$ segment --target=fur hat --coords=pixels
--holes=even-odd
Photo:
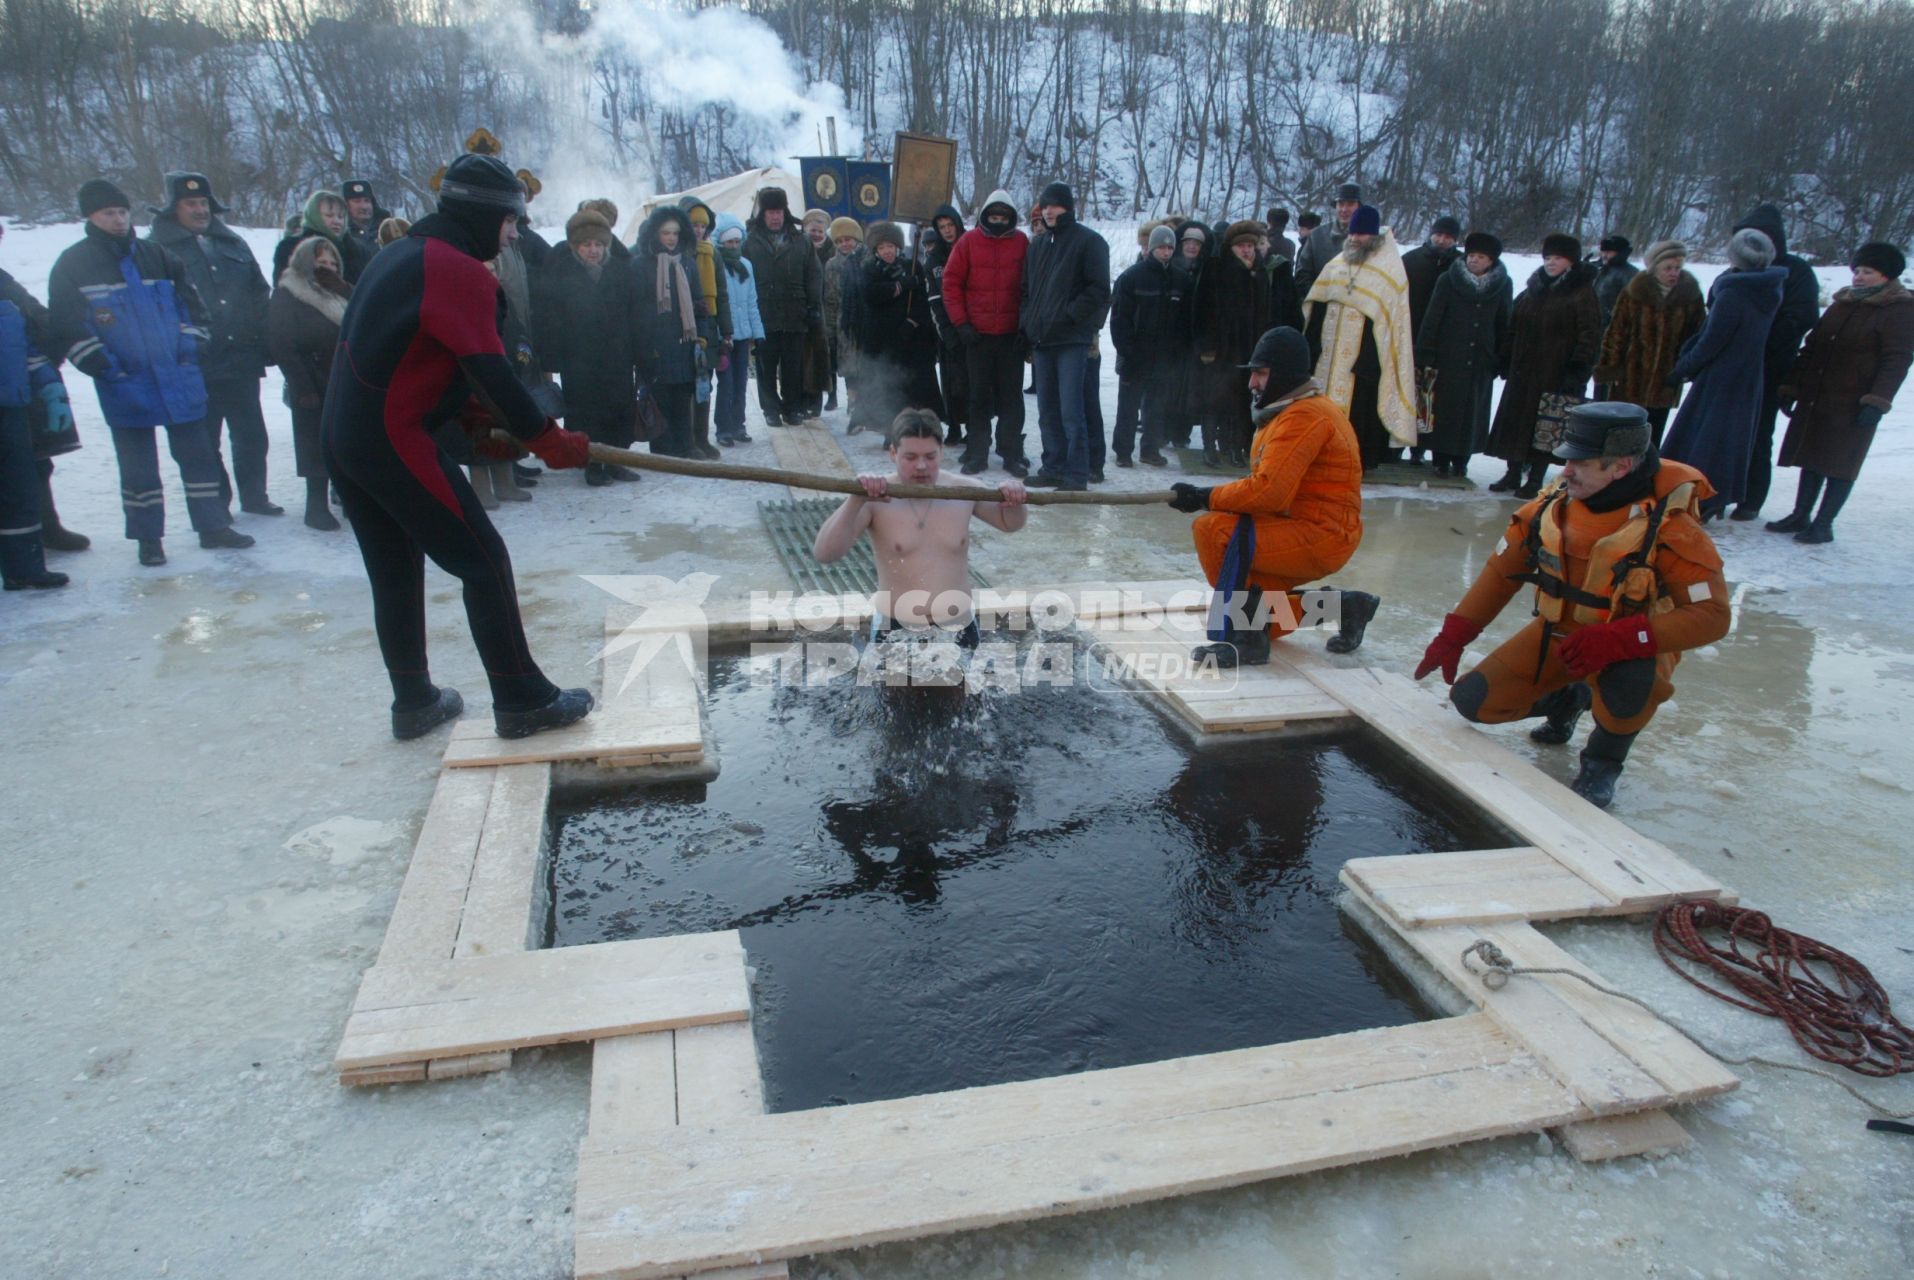
[[[1688,247],[1684,242],[1674,239],[1662,239],[1651,244],[1644,255],[1644,268],[1652,272],[1663,262],[1671,258],[1684,259],[1688,258]]]
[[[759,214],[772,209],[789,210],[789,197],[782,187],[766,186],[756,192],[754,202],[756,210]]]
[[[81,217],[87,217],[97,211],[113,208],[131,208],[130,200],[118,186],[105,178],[94,178],[82,184],[78,193],[78,204]]]
[[[341,189],[342,197],[348,200],[359,198],[372,199],[376,205],[376,198],[372,187],[369,181],[361,178],[353,178],[344,183]]]
[[[1153,253],[1158,247],[1166,247],[1174,249],[1177,243],[1175,233],[1168,225],[1159,224],[1150,231],[1146,250]]]
[[[1462,235],[1462,229],[1459,220],[1452,216],[1444,215],[1434,220],[1431,229],[1431,234],[1443,234],[1455,239],[1460,239]]]
[[[1463,249],[1465,254],[1482,253],[1499,262],[1503,252],[1502,242],[1493,234],[1483,231],[1472,231],[1463,239]]]
[[[1582,244],[1576,237],[1563,233],[1551,233],[1544,237],[1541,252],[1544,257],[1554,256],[1566,258],[1572,261],[1579,261],[1582,256]]]
[[[612,238],[612,228],[602,214],[592,209],[581,208],[570,217],[565,225],[567,243],[574,246],[588,240],[594,240],[608,247]]]
[[[901,227],[895,222],[884,221],[875,223],[864,233],[866,246],[874,253],[879,245],[887,242],[893,244],[901,254],[906,247],[906,238]]]
[[[378,242],[382,248],[406,236],[410,232],[411,224],[409,220],[392,215],[382,221],[377,231]]]
[[[1619,253],[1624,259],[1632,252],[1632,245],[1627,237],[1619,234],[1612,234],[1602,238],[1598,247],[1602,251]]]
[[[1237,244],[1245,241],[1257,245],[1268,233],[1266,225],[1249,219],[1229,224],[1223,235],[1223,244],[1225,249],[1233,248]]]
[[[1750,228],[1745,228],[1734,233],[1726,247],[1731,268],[1740,271],[1756,271],[1766,269],[1775,259],[1775,247],[1771,239],[1761,231]]]
[[[1039,208],[1047,206],[1058,206],[1074,213],[1075,203],[1074,194],[1069,186],[1061,182],[1052,182],[1044,187],[1038,197],[1037,204]]]
[[[576,208],[581,211],[592,211],[598,213],[609,226],[616,227],[619,217],[619,211],[614,202],[607,198],[600,197],[581,201]]]
[[[1906,257],[1898,247],[1888,242],[1874,241],[1862,245],[1855,253],[1850,263],[1850,267],[1870,267],[1891,280],[1898,280],[1906,269]]]
[[[170,172],[163,176],[167,202],[164,207],[153,209],[155,213],[169,214],[175,211],[180,201],[187,198],[207,198],[212,214],[220,214],[226,211],[226,207],[215,196],[209,179],[203,174],[192,172]]]
[[[1349,220],[1348,231],[1350,235],[1378,235],[1381,229],[1380,211],[1371,205],[1359,205]]]
[[[831,219],[831,215],[823,209],[812,208],[807,210],[803,216],[801,224],[807,230],[814,223],[822,225],[828,229]]]
[[[1352,201],[1360,203],[1364,200],[1362,186],[1356,183],[1344,183],[1339,188],[1335,198],[1336,203]]]
[[[864,232],[862,225],[852,218],[841,216],[831,221],[827,232],[832,241],[846,237],[862,239]]]

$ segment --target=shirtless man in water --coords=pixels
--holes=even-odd
[[[961,633],[960,643],[976,644],[968,571],[969,523],[973,516],[1007,533],[1023,529],[1027,518],[1024,486],[1013,478],[995,490],[996,501],[983,497],[994,492],[970,477],[953,477],[941,483],[979,489],[980,501],[891,498],[890,484],[938,485],[944,433],[936,413],[913,409],[901,412],[893,423],[888,448],[896,469],[892,475],[865,474],[858,477],[866,493],[849,497],[819,530],[812,553],[821,564],[844,557],[868,529],[875,553],[879,588],[872,634],[880,635],[899,628],[920,631],[934,626]]]

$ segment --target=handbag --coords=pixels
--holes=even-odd
[[[1540,396],[1532,442],[1533,449],[1538,452],[1552,455],[1563,438],[1568,410],[1588,402],[1586,397],[1577,394],[1557,392],[1545,392]]]
[[[663,412],[645,388],[641,388],[633,407],[632,420],[632,439],[634,443],[648,443],[662,438],[668,433]]]
[[[1438,369],[1432,365],[1416,369],[1416,413],[1418,435],[1428,435],[1434,429],[1433,403]]]

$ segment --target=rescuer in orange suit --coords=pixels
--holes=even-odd
[[[1325,588],[1306,593],[1297,589],[1344,567],[1361,541],[1361,458],[1351,422],[1314,381],[1308,343],[1298,330],[1285,326],[1264,332],[1245,368],[1254,402],[1250,476],[1212,489],[1179,482],[1169,503],[1180,512],[1204,512],[1193,524],[1194,543],[1207,580],[1217,589],[1210,611],[1210,644],[1198,647],[1194,656],[1228,667],[1269,662],[1272,641],[1315,619],[1316,610],[1338,627],[1326,647],[1337,654],[1355,651],[1380,602],[1374,594]]]
[[[1660,458],[1652,445],[1646,411],[1631,404],[1598,402],[1571,409],[1556,456],[1566,462],[1559,482],[1519,509],[1474,585],[1444,622],[1415,674],[1418,679],[1439,668],[1452,686],[1450,701],[1468,720],[1487,724],[1545,716],[1530,738],[1557,746],[1568,742],[1583,711],[1592,709],[1595,722],[1571,787],[1592,804],[1607,808],[1634,737],[1673,693],[1671,675],[1681,652],[1720,640],[1730,628],[1731,612],[1721,557],[1699,521],[1700,504],[1714,493],[1705,477],[1692,467]],[[1526,583],[1535,587],[1536,618],[1458,681],[1455,670],[1465,649]]]

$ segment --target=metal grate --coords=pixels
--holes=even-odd
[[[759,512],[778,558],[799,588],[835,594],[850,593],[871,593],[877,591],[877,568],[869,538],[860,538],[847,555],[833,564],[821,564],[811,555],[811,548],[824,522],[839,508],[842,499],[784,499],[760,501]],[[970,575],[973,585],[981,588],[989,584],[972,569]]]

